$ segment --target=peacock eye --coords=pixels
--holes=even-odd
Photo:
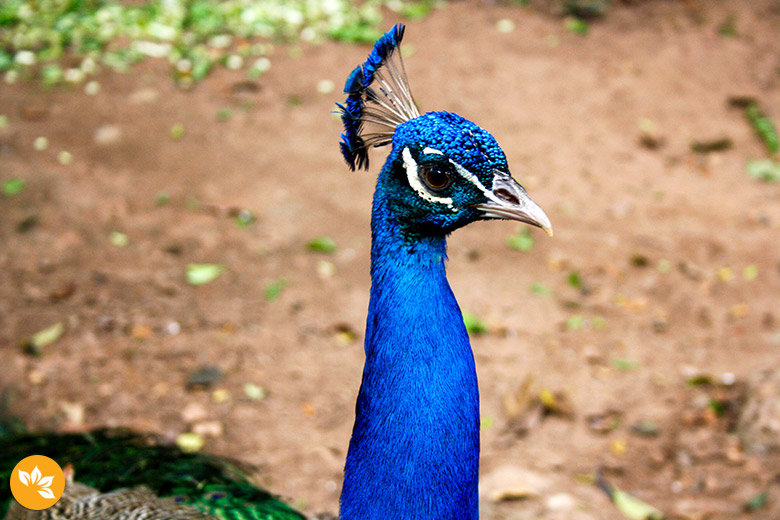
[[[453,174],[451,170],[448,166],[439,164],[431,164],[420,167],[420,179],[427,189],[433,192],[441,192],[447,189],[452,184],[453,178]]]

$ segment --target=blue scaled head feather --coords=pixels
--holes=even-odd
[[[372,51],[365,62],[354,69],[348,78],[344,90],[347,98],[344,104],[337,104],[341,111],[344,131],[341,135],[341,151],[352,170],[368,167],[368,148],[381,146],[391,143],[396,128],[404,122],[420,115],[410,91],[399,47],[404,34],[405,25],[397,24],[376,42]],[[363,133],[365,123],[371,123],[378,127],[376,131],[367,134]]]
[[[342,153],[351,169],[368,168],[368,148],[392,144],[391,151],[378,178],[375,200],[381,200],[386,211],[397,218],[407,238],[448,233],[471,222],[489,219],[511,219],[537,226],[551,233],[549,220],[540,207],[529,198],[524,188],[511,177],[505,153],[492,135],[472,122],[456,114],[447,112],[428,112],[421,115],[411,94],[399,48],[404,32],[404,25],[395,26],[377,41],[365,62],[352,71],[345,84],[346,102],[339,105],[344,126],[340,144]]]

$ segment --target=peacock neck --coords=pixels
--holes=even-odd
[[[374,199],[372,222],[371,290],[365,342],[366,361],[356,408],[356,418],[347,458],[341,504],[341,520],[403,519],[474,520],[478,519],[479,398],[474,360],[460,310],[446,278],[446,236],[408,236],[389,209],[380,184]]]

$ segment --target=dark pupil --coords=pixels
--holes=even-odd
[[[433,189],[441,189],[445,188],[449,185],[450,179],[448,173],[444,171],[437,168],[432,168],[427,170],[425,177],[425,179],[429,187]]]

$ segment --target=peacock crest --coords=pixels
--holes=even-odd
[[[401,24],[397,24],[376,42],[366,61],[354,69],[347,79],[344,90],[347,98],[344,104],[338,103],[345,131],[341,134],[341,151],[352,170],[368,167],[368,148],[382,146],[391,143],[396,128],[406,121],[419,117],[420,113],[412,96],[399,47],[404,34],[405,27]],[[377,128],[368,133],[363,132],[366,122]]]

